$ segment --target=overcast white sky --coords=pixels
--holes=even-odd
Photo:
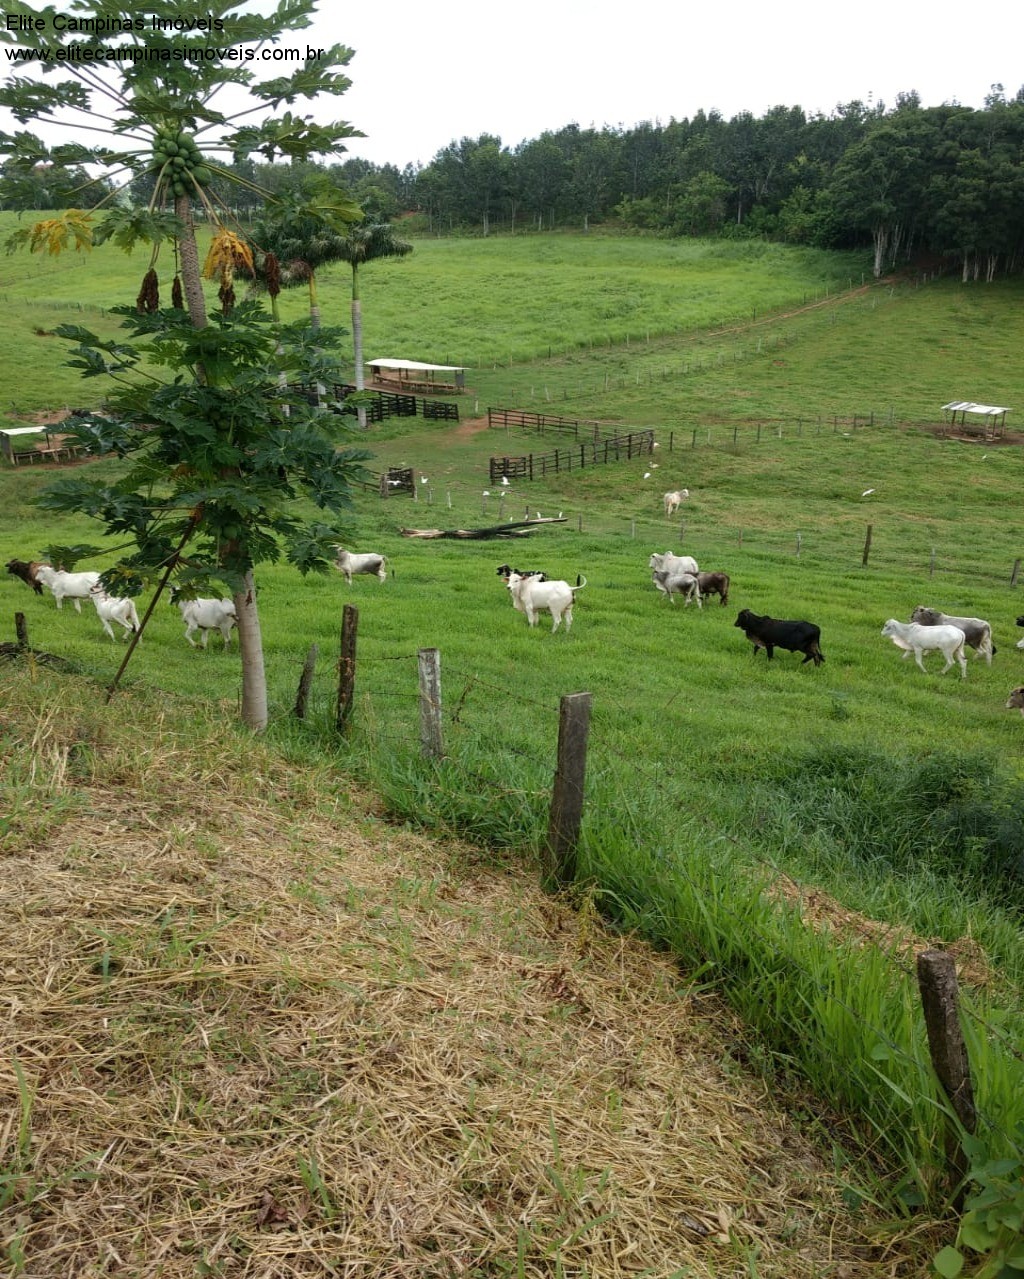
[[[345,5],[336,0],[322,0],[313,25],[284,42],[302,48],[346,44],[356,51],[348,70],[354,86],[343,97],[294,108],[322,119],[344,118],[368,136],[350,141],[348,153],[381,164],[428,164],[442,148],[464,136],[497,135],[508,148],[565,125],[630,127],[646,120],[663,124],[716,108],[726,119],[746,109],[756,116],[779,104],[830,115],[836,105],[857,99],[893,105],[898,93],[917,90],[925,107],[952,101],[979,108],[993,83],[1002,83],[1009,97],[1024,85],[1024,0],[890,0],[889,4],[824,6],[820,0],[710,0],[685,5],[669,0],[515,0],[507,4],[469,0],[393,0]],[[0,128],[16,127],[6,112],[0,112]],[[265,10],[273,0],[249,0]]]
[[[666,0],[593,0],[575,5],[562,0],[516,0],[509,4],[448,0],[432,6],[419,0],[345,6],[325,0],[311,32],[318,44],[343,43],[357,50],[348,70],[354,86],[325,112],[348,120],[369,136],[351,142],[348,153],[383,164],[427,163],[451,141],[490,132],[510,146],[574,122],[585,128],[692,117],[699,110],[716,108],[727,118],[746,109],[757,117],[778,103],[830,115],[836,104],[856,99],[893,104],[898,93],[917,90],[925,107],[953,100],[979,108],[992,83],[1001,82],[1011,97],[1024,83],[1024,2],[1017,0],[898,0],[885,4],[823,4],[818,0],[742,0],[681,4]]]

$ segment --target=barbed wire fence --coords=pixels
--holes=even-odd
[[[477,737],[466,713],[473,693],[501,699],[536,716],[553,719],[551,701],[530,696],[460,667],[446,668],[444,697],[438,649],[359,659],[360,678],[369,673],[369,689],[356,692],[355,634],[358,627],[358,609],[345,605],[339,673],[338,731],[349,733],[360,708],[369,722],[363,728],[376,747],[415,756],[418,737],[420,762],[433,794],[448,785],[450,809],[457,813],[468,792],[495,806],[512,798],[528,806],[536,830],[541,828],[547,808],[547,832],[540,840],[542,882],[549,891],[569,890],[577,885],[577,860],[588,792],[614,788],[620,776],[629,776],[632,787],[659,793],[680,820],[708,830],[713,841],[726,841],[747,864],[761,872],[766,882],[794,882],[771,856],[731,834],[693,786],[667,787],[663,770],[615,746],[614,734],[604,733],[589,753],[591,696],[583,693],[560,697],[555,758],[543,758],[517,741]],[[919,1083],[920,1095],[935,1101],[942,1120],[934,1142],[945,1147],[952,1204],[961,1207],[967,1172],[960,1135],[983,1126],[1020,1160],[1024,1150],[1007,1122],[975,1103],[962,1018],[1002,1051],[1024,1088],[1024,1054],[1002,1027],[958,989],[953,955],[930,949],[917,953],[915,967],[892,946],[883,952],[904,983],[895,997],[909,1005],[911,989],[916,987],[928,1043],[900,1041],[892,1031],[861,1013],[849,993],[838,990],[789,951],[785,957],[791,973],[858,1026],[864,1040],[903,1066]],[[719,896],[713,905],[768,954],[779,942]],[[674,857],[665,872],[682,879],[695,897],[707,892],[681,857]],[[497,778],[507,758],[523,764],[525,776]],[[614,714],[633,715],[629,708],[603,697]],[[900,1090],[877,1069],[884,1089]],[[485,757],[493,762],[487,772],[478,766]],[[384,716],[376,714],[381,703],[389,708]],[[936,1099],[935,1080],[943,1090]]]

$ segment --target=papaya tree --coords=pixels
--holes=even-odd
[[[282,365],[307,373],[319,357],[293,338],[281,344],[249,305],[233,310],[233,273],[252,265],[248,247],[211,189],[215,179],[239,179],[239,166],[251,159],[300,161],[345,152],[345,140],[360,133],[345,121],[321,123],[294,105],[344,93],[352,84],[343,71],[354,53],[348,47],[312,48],[298,35],[310,26],[317,0],[281,0],[266,14],[232,0],[153,0],[143,12],[131,5],[73,0],[61,9],[11,0],[0,39],[18,49],[22,66],[43,66],[46,76],[15,75],[0,87],[0,102],[26,130],[0,134],[0,161],[82,167],[105,180],[104,195],[93,207],[73,208],[15,234],[8,246],[52,253],[110,240],[126,250],[148,242],[152,255],[139,297],[140,321],[127,314],[128,339],[109,348],[85,330],[71,332],[83,372],[132,376],[132,390],[111,402],[126,414],[122,439],[92,418],[81,423],[81,435],[98,447],[145,454],[115,486],[65,485],[51,500],[98,516],[110,529],[133,534],[138,550],[125,571],[128,578],[164,567],[188,545],[190,571],[217,574],[233,588],[242,657],[242,718],[257,731],[267,723],[266,688],[253,568],[285,553],[301,568],[325,566],[331,532],[327,524],[305,529],[281,503],[296,483],[315,492],[329,511],[341,510],[356,457],[335,451],[329,437],[341,419],[316,413],[294,418],[275,397]],[[159,308],[157,269],[160,246],[173,241],[181,275],[171,299],[182,307]],[[149,383],[149,406],[159,430],[153,444],[140,439],[147,377],[140,373],[139,345],[166,379]],[[198,207],[211,225],[211,250],[202,264],[192,216]],[[211,323],[203,287],[204,269],[219,285],[223,313]],[[230,406],[263,404],[252,425],[266,432],[265,444]],[[125,198],[134,180],[149,177],[149,203],[135,206]],[[260,78],[257,69],[295,66],[286,74]],[[270,502],[269,466],[279,481]]]

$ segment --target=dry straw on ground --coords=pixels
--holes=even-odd
[[[337,775],[289,764],[224,727],[177,723],[134,694],[105,708],[96,690],[38,669],[35,683],[16,671],[0,690],[0,746],[9,818],[0,821],[0,1019],[0,1270],[37,1279],[349,1276],[365,1279],[548,1276],[850,1278],[921,1274],[907,1243],[885,1244],[879,1223],[849,1216],[827,1162],[730,1056],[731,1022],[716,1001],[693,992],[671,961],[540,894],[529,871],[490,866],[478,852],[387,826]]]

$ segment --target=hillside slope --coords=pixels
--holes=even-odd
[[[207,723],[179,719],[163,699],[134,694],[104,707],[99,690],[75,678],[6,664],[0,694],[0,744],[8,818],[0,822],[3,1009],[0,1050],[0,1248],[13,1273],[48,1279],[73,1275],[250,1276],[650,1275],[870,1276],[921,1274],[921,1263],[869,1218],[851,1219],[824,1158],[731,1056],[736,1029],[717,1001],[690,987],[669,959],[540,894],[529,869],[497,865],[479,851],[388,826],[332,769],[286,762],[235,733],[214,708]]]

